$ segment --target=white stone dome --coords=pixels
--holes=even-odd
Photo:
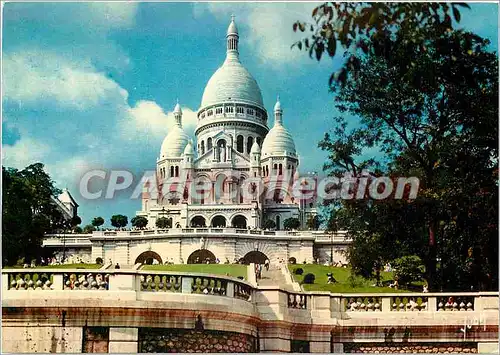
[[[241,102],[256,105],[263,108],[263,101],[261,91],[256,81],[248,71],[236,58],[231,60],[226,60],[220,68],[212,75],[205,88],[202,99],[201,107],[205,107],[213,104],[231,101]]]
[[[295,144],[291,135],[285,127],[280,124],[275,124],[275,126],[269,131],[264,140],[262,147],[262,159],[270,156],[283,155],[286,153],[288,155],[296,155],[296,151]]]
[[[180,157],[183,153],[188,143],[190,138],[182,128],[182,126],[174,125],[163,141],[161,147],[161,151],[160,156],[162,159],[168,157]]]
[[[193,155],[194,153],[194,152],[191,140],[190,139],[185,147],[183,154],[186,155]]]

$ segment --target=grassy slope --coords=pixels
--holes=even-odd
[[[169,271],[190,272],[223,275],[229,274],[229,276],[237,277],[240,276],[247,277],[247,269],[246,265],[220,264],[176,264],[172,265],[145,265],[140,269],[142,270]]]
[[[349,280],[351,270],[347,268],[332,267],[328,266],[312,264],[298,264],[296,265],[289,265],[289,268],[295,280],[300,283],[306,274],[311,273],[315,275],[315,284],[304,284],[303,286],[306,291],[327,291],[337,293],[377,293],[388,292],[392,293],[397,292],[408,292],[400,289],[398,291],[388,287],[377,287],[371,286],[376,282],[373,280],[367,280],[356,276],[356,284],[353,285]],[[327,273],[333,273],[334,278],[337,280],[337,283],[331,284],[327,284]],[[388,272],[382,272],[382,281],[387,280],[392,280],[392,273]],[[298,275],[294,274],[294,269],[301,268],[305,271],[302,275]]]

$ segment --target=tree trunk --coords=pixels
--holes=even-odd
[[[428,256],[426,262],[426,277],[429,287],[433,291],[441,291],[442,285],[439,285],[439,281],[436,274],[436,266],[437,248],[435,240],[435,228],[432,222],[429,227],[429,251]]]

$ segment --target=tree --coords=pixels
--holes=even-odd
[[[116,228],[121,228],[125,227],[128,223],[128,219],[126,216],[118,214],[119,215],[113,215],[110,220],[112,226]]]
[[[318,230],[321,224],[321,220],[319,216],[318,215],[314,215],[309,217],[306,223],[307,224],[307,228],[311,230]]]
[[[300,223],[299,219],[292,217],[284,220],[283,225],[284,229],[287,230],[295,230],[299,228],[300,227]]]
[[[43,164],[37,163],[31,165],[20,171],[12,168],[2,167],[2,248],[4,265],[14,265],[21,257],[28,261],[42,255],[42,239],[45,233],[62,230],[71,227],[57,207],[53,199],[62,192],[55,187],[50,177],[44,170]]]
[[[360,53],[390,60],[395,49],[404,45],[409,48],[426,49],[425,40],[431,35],[441,35],[452,29],[453,25],[452,15],[455,21],[459,22],[461,18],[459,7],[471,8],[466,3],[361,3],[326,2],[312,10],[313,23],[298,21],[293,25],[293,30],[309,33],[307,37],[291,46],[308,52],[310,57],[314,55],[319,62],[324,52],[333,57],[340,54],[345,56],[345,61],[339,72],[331,74],[329,85],[343,84],[346,79],[348,72],[357,72],[360,68]],[[412,60],[398,63],[402,73],[412,68]],[[403,34],[408,41],[400,40]]]
[[[327,134],[319,146],[330,153],[325,168],[329,174],[339,176],[346,172],[358,177],[363,170],[369,171],[368,181],[382,175],[391,177],[412,176],[421,179],[418,198],[383,201],[368,199],[343,201],[339,214],[341,227],[347,229],[355,241],[349,249],[349,256],[354,268],[366,274],[372,270],[375,262],[386,261],[408,255],[418,255],[426,264],[426,278],[432,288],[462,289],[495,287],[498,276],[497,214],[498,144],[497,140],[498,128],[498,63],[496,55],[487,51],[488,41],[470,33],[452,30],[444,32],[428,33],[428,37],[421,40],[422,46],[409,46],[414,34],[398,33],[399,42],[391,43],[391,58],[371,54],[358,57],[360,65],[357,71],[347,73],[343,84],[335,87],[337,107],[341,113],[360,118],[358,126],[348,132],[345,117],[337,117],[333,135]],[[474,268],[477,277],[465,277],[464,268],[468,247],[476,247]],[[376,234],[376,241],[384,246],[379,257],[370,258],[365,253]],[[383,160],[372,157],[361,159],[363,149],[376,147],[382,152]],[[399,63],[412,63],[409,68]],[[362,264],[355,265],[362,258]],[[437,260],[441,260],[437,270]]]
[[[156,220],[156,226],[161,229],[172,228],[172,219],[170,218],[165,217],[161,217]]]
[[[82,233],[83,231],[81,227],[80,226],[76,226],[73,228],[73,232],[76,233]]]
[[[273,220],[269,219],[268,219],[264,221],[262,227],[264,229],[274,229],[276,228],[276,224]]]
[[[96,229],[93,225],[89,224],[90,225],[86,225],[83,229],[83,233],[87,234],[91,234],[92,232],[96,230]]]
[[[414,255],[406,256],[394,260],[394,265],[395,270],[394,274],[398,281],[402,285],[408,285],[414,282],[420,281],[423,279],[425,268],[422,261],[419,257]]]
[[[148,223],[148,219],[146,217],[140,216],[135,216],[131,221],[132,226],[141,229],[146,227]]]
[[[78,216],[76,216],[72,218],[70,223],[72,227],[78,226],[82,222],[80,217]]]
[[[92,220],[91,224],[98,229],[99,229],[100,226],[104,224],[104,219],[101,217],[96,217]]]

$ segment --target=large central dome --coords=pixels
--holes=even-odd
[[[222,66],[212,75],[205,88],[202,99],[201,106],[203,108],[214,104],[226,102],[237,102],[255,105],[264,108],[261,91],[256,81],[239,60],[238,51],[238,31],[233,19],[230,24],[227,33],[227,56]]]
[[[259,87],[256,81],[248,71],[238,60],[230,60],[226,59],[224,63],[213,75],[208,82],[203,94],[201,106],[204,107],[214,104],[229,101],[233,101],[257,105],[263,107],[262,95]]]

